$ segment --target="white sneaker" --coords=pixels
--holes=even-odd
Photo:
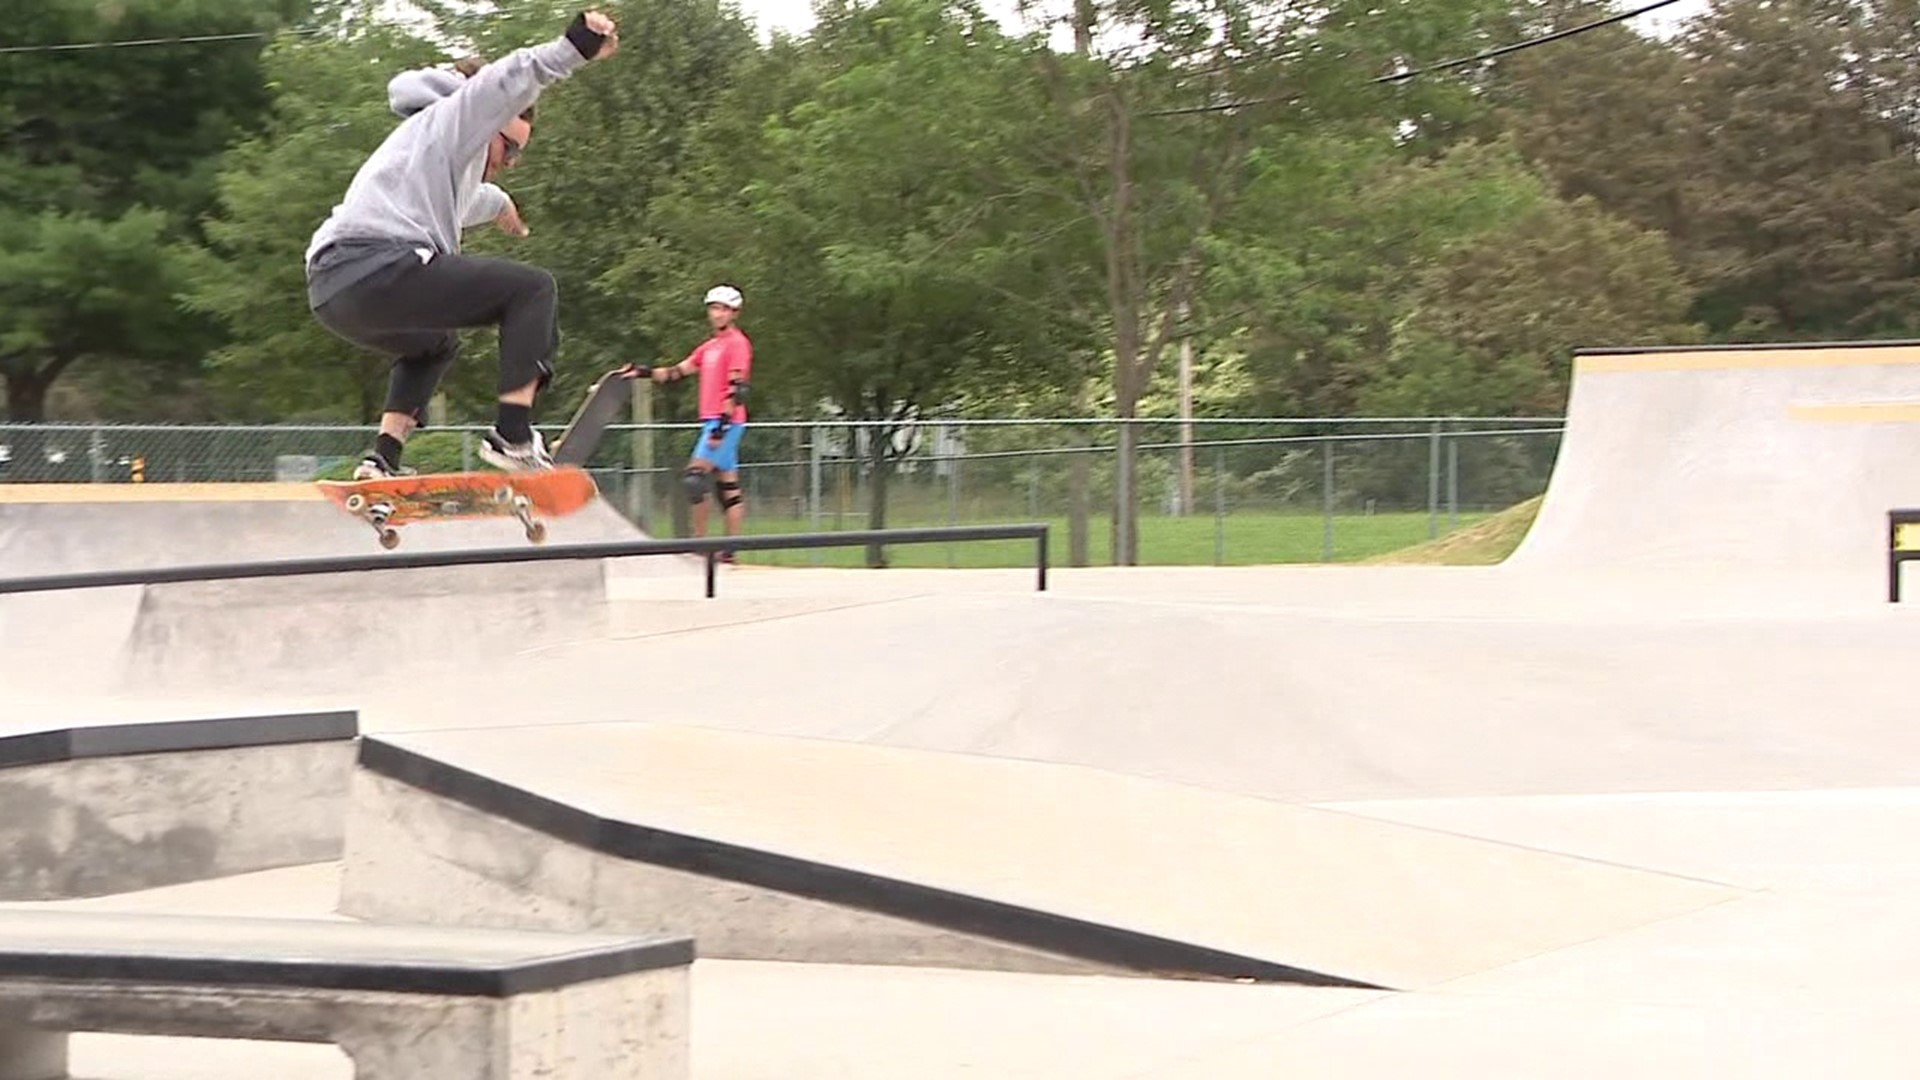
[[[369,453],[361,461],[352,474],[352,480],[357,481],[377,480],[417,475],[417,470],[405,467],[391,467],[378,454]]]
[[[532,471],[552,469],[555,464],[546,449],[543,437],[537,430],[533,430],[530,442],[517,444],[509,442],[497,429],[489,429],[483,436],[477,451],[481,458],[505,471]]]

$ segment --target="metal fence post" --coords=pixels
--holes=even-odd
[[[958,525],[958,517],[960,497],[960,480],[961,458],[950,454],[948,458],[948,485],[949,491],[948,526]],[[950,542],[947,546],[947,562],[950,569],[956,567],[954,547]]]
[[[1430,426],[1429,441],[1428,485],[1429,539],[1437,538],[1439,534],[1438,526],[1440,470],[1440,423],[1436,421]]]
[[[1223,565],[1225,560],[1226,540],[1225,530],[1226,512],[1226,490],[1223,446],[1216,446],[1215,477],[1215,546],[1214,561],[1215,565]]]
[[[810,445],[809,507],[810,527],[815,532],[821,531],[822,509],[822,459],[823,425],[817,423],[811,426]],[[809,552],[809,564],[818,566],[821,560],[821,552],[816,549]]]
[[[1448,494],[1449,532],[1459,529],[1459,463],[1458,459],[1459,439],[1458,434],[1450,434],[1447,441],[1448,453]]]
[[[1321,442],[1323,473],[1323,562],[1332,562],[1334,558],[1334,505],[1332,440],[1324,437]]]

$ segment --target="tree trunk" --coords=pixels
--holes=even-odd
[[[1121,423],[1118,432],[1115,472],[1115,498],[1113,522],[1113,564],[1120,566],[1138,566],[1138,492],[1137,459],[1138,429],[1131,421],[1135,412],[1130,402],[1120,413]]]
[[[889,475],[893,464],[891,449],[893,429],[889,427],[873,428],[869,447],[871,458],[870,496],[868,528],[873,530],[886,529],[886,517]],[[886,547],[875,542],[866,548],[867,567],[879,569],[888,567]]]
[[[1112,202],[1106,230],[1108,287],[1114,334],[1114,384],[1116,413],[1121,422],[1117,441],[1112,563],[1119,566],[1137,565],[1137,500],[1136,459],[1137,433],[1130,422],[1135,414],[1142,381],[1139,375],[1143,301],[1142,277],[1138,259],[1130,153],[1131,115],[1117,87],[1109,85],[1107,95],[1109,130],[1109,174]]]
[[[7,417],[10,422],[32,423],[45,421],[48,391],[53,380],[37,369],[24,372],[10,371],[6,377],[7,405]]]

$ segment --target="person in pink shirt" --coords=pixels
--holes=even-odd
[[[712,335],[678,364],[661,367],[632,366],[632,375],[666,383],[697,375],[699,379],[699,408],[703,424],[683,477],[694,508],[694,529],[696,536],[707,536],[709,486],[716,493],[724,514],[726,535],[739,535],[745,513],[739,480],[740,448],[748,417],[747,405],[752,363],[752,342],[736,323],[744,301],[739,288],[723,284],[710,289],[704,298]],[[722,557],[732,561],[731,552]]]

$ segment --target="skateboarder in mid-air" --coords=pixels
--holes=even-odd
[[[353,474],[356,481],[401,475],[402,449],[459,350],[458,329],[497,325],[501,344],[497,419],[478,447],[481,457],[499,468],[515,471],[553,467],[543,439],[530,423],[536,396],[551,378],[557,344],[557,286],[548,271],[512,261],[461,255],[461,229],[492,220],[515,235],[526,232],[510,199],[491,182],[500,169],[512,166],[530,141],[535,101],[545,88],[591,61],[613,56],[619,45],[615,23],[596,11],[576,17],[559,39],[521,49],[476,69],[403,73],[389,87],[392,105],[407,117],[368,158],[331,214],[311,238],[306,258],[310,305],[319,323],[346,340],[395,358],[377,443]]]
[[[752,360],[752,343],[736,322],[744,300],[736,287],[723,284],[709,290],[704,300],[712,335],[678,364],[662,367],[631,366],[628,370],[633,377],[649,377],[656,382],[672,382],[698,374],[700,415],[704,422],[683,477],[694,508],[694,529],[696,536],[707,536],[709,486],[716,492],[724,514],[726,535],[739,535],[745,512],[739,481],[739,453],[748,415],[747,406]],[[731,553],[721,557],[731,562]]]

